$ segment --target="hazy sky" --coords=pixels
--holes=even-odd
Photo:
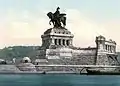
[[[120,0],[0,0],[0,48],[2,48],[6,46],[21,45],[41,45],[41,36],[44,32],[46,30],[51,27],[53,27],[48,24],[49,20],[45,13],[52,11],[53,13],[59,5],[60,9],[61,7],[60,11],[67,14],[67,24],[66,28],[71,31],[74,35],[74,39],[73,42],[75,46],[83,47],[94,46],[95,46],[95,37],[99,35],[101,35],[105,36],[108,40],[111,39],[115,40],[117,43],[117,50],[120,51],[120,38],[119,40],[120,34]]]

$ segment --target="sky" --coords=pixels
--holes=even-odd
[[[103,35],[107,40],[111,39],[117,42],[117,51],[120,51],[120,38],[119,40],[120,34],[120,0],[0,0],[0,48],[8,47],[8,46],[27,45],[25,46],[37,45],[41,46],[41,36],[44,32],[45,31],[50,28],[54,26],[50,25],[49,24],[49,19],[46,14],[49,12],[55,12],[56,9],[59,5],[60,9],[61,14],[62,13],[66,13],[67,21],[67,23],[66,28],[74,34],[74,38],[73,43],[74,46],[81,47],[96,46],[95,43],[95,37],[101,35]]]

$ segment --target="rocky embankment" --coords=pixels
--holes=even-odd
[[[45,72],[47,74],[79,74],[81,70],[81,73],[85,73],[87,71],[83,70],[81,69],[83,68],[79,68],[65,67],[35,67],[35,65],[31,63],[21,63],[17,65],[0,65],[0,73],[23,73],[21,74],[26,73],[24,74],[28,73],[28,74],[32,73],[30,74],[34,73],[32,74],[37,73],[35,74],[39,73],[40,73],[40,74]]]
[[[19,72],[20,70],[14,65],[0,65],[0,72]]]

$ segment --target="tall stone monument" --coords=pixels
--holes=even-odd
[[[42,45],[40,49],[40,56],[41,58],[52,59],[59,59],[63,57],[68,58],[72,57],[72,49],[70,48],[72,45],[73,37],[74,37],[72,33],[65,28],[66,24],[66,19],[65,15],[67,15],[63,13],[61,14],[59,10],[60,8],[58,7],[55,13],[50,12],[46,15],[50,18],[50,20],[49,24],[51,25],[51,21],[53,25],[53,28],[47,29],[41,37],[42,39]]]
[[[102,36],[97,36],[96,39],[96,47],[92,47],[82,48],[73,46],[73,39],[74,35],[67,29],[65,28],[66,24],[66,14],[64,13],[60,13],[60,8],[58,7],[55,12],[56,13],[48,12],[50,13],[46,13],[50,20],[49,23],[50,25],[53,24],[53,27],[46,30],[43,35],[41,35],[42,40],[42,44],[39,50],[39,59],[44,59],[48,60],[48,63],[51,64],[67,64],[90,65],[118,65],[119,63],[117,59],[116,48],[116,42],[111,40],[106,40],[106,38]]]

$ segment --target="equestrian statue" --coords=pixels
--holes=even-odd
[[[65,27],[66,25],[66,16],[65,18],[66,14],[62,13],[61,15],[59,9],[60,9],[59,6],[56,10],[56,12],[54,13],[51,12],[47,13],[47,15],[50,19],[49,23],[51,26],[51,22],[52,22],[54,27],[59,28],[60,27]],[[63,25],[64,26],[62,26],[62,25]]]

